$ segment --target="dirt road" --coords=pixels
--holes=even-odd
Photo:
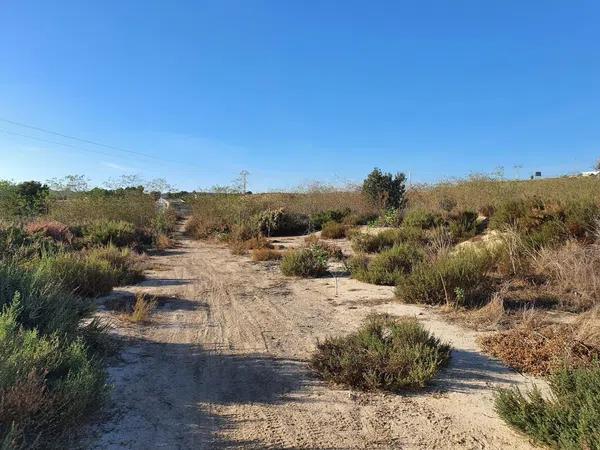
[[[127,339],[118,362],[108,369],[114,387],[106,416],[90,429],[84,446],[95,449],[119,448],[130,449],[297,448],[531,448],[525,439],[509,430],[493,413],[493,388],[518,383],[524,385],[530,381],[477,352],[476,334],[439,320],[430,309],[393,303],[391,288],[373,286],[345,278],[339,280],[337,298],[334,279],[303,280],[284,278],[275,265],[251,262],[247,257],[234,256],[223,246],[182,239],[180,248],[152,258],[152,264],[161,268],[149,272],[146,282],[114,294],[144,291],[162,298],[152,325],[127,325],[116,319],[114,332]],[[454,347],[452,362],[432,389],[410,394],[359,393],[332,387],[315,379],[305,364],[318,338],[352,331],[370,311],[414,315]],[[100,314],[113,317],[108,310]]]

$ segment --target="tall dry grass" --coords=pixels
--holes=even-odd
[[[430,210],[444,209],[445,205],[456,205],[462,209],[471,209],[479,211],[483,211],[494,205],[513,199],[517,200],[526,198],[539,197],[549,201],[560,202],[587,201],[600,202],[600,177],[568,177],[533,180],[500,180],[487,177],[474,176],[464,180],[449,181],[436,184],[415,186],[408,191],[409,204],[411,208],[422,208]]]

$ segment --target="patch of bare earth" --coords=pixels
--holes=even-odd
[[[114,320],[114,332],[126,340],[118,361],[108,369],[114,388],[106,415],[90,428],[85,446],[96,449],[117,448],[129,449],[296,448],[328,449],[365,448],[530,448],[527,440],[508,429],[493,412],[493,389],[512,384],[528,385],[531,381],[478,352],[475,333],[440,320],[432,309],[394,303],[392,288],[369,285],[346,278],[336,280],[332,278],[301,280],[282,277],[276,263],[254,263],[247,257],[234,256],[222,245],[182,239],[179,248],[151,258],[162,270],[149,272],[147,281],[123,291],[145,292],[161,299],[149,325],[131,325],[119,320],[119,313],[105,309],[100,315]],[[431,331],[454,346],[451,363],[431,389],[406,394],[360,393],[324,384],[310,373],[306,362],[319,338],[352,332],[370,311],[417,316]]]

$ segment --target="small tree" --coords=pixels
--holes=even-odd
[[[29,214],[36,214],[46,212],[46,204],[49,193],[49,187],[46,185],[36,181],[27,181],[16,185],[17,193],[22,203],[22,214],[26,215]]]
[[[596,170],[600,170],[600,160],[599,158],[595,164],[594,169]]]
[[[390,173],[384,173],[376,167],[363,182],[362,191],[365,196],[376,206],[383,209],[394,208],[403,208],[406,203],[406,189],[405,185],[406,177],[403,173],[397,173],[395,176]]]

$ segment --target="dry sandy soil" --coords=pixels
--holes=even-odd
[[[443,321],[431,309],[393,302],[392,288],[373,286],[345,278],[338,279],[338,296],[333,278],[302,280],[283,277],[273,263],[254,263],[247,257],[233,256],[223,245],[181,239],[179,248],[151,258],[155,270],[149,271],[145,282],[114,293],[112,299],[143,291],[162,298],[150,325],[126,324],[105,307],[99,314],[114,323],[113,331],[125,342],[118,358],[109,369],[110,381],[114,386],[106,414],[87,430],[83,447],[95,449],[147,449],[282,448],[340,449],[355,448],[531,448],[527,440],[504,425],[493,411],[493,392],[496,387],[517,384],[525,387],[533,382],[479,352],[476,342],[477,333]],[[371,311],[416,316],[437,335],[454,346],[450,367],[444,370],[435,385],[427,390],[400,395],[355,392],[326,384],[316,379],[306,364],[318,338],[351,332]],[[298,238],[284,239],[286,247],[299,242]]]

